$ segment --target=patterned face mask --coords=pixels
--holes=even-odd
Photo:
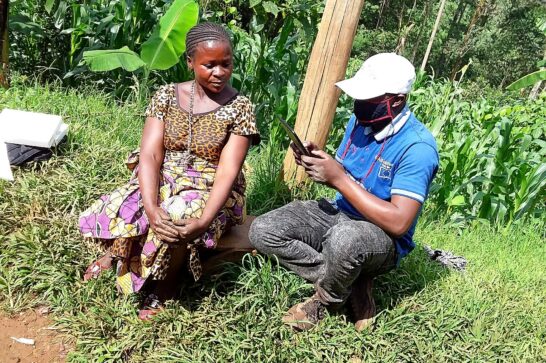
[[[389,120],[387,121],[392,121],[393,117],[391,105],[391,100],[393,100],[395,96],[376,102],[372,102],[369,100],[354,100],[354,113],[356,117],[361,123],[365,125],[369,125],[374,123]]]

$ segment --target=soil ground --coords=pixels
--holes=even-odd
[[[0,314],[0,362],[21,363],[64,362],[66,354],[66,347],[58,336],[55,330],[50,329],[51,321],[47,316],[47,309],[41,308],[42,309],[30,310],[11,316]],[[15,341],[11,337],[34,339],[35,345],[27,345]]]

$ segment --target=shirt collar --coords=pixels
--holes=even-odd
[[[411,114],[408,106],[406,105],[399,114],[395,117],[391,123],[386,126],[380,131],[374,134],[375,141],[381,141],[388,137],[398,133],[408,120]],[[374,131],[371,127],[366,127],[363,134],[368,135]]]

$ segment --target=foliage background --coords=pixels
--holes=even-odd
[[[541,216],[546,207],[545,93],[528,98],[527,93],[505,92],[503,86],[524,74],[535,70],[546,49],[546,7],[536,1],[482,0],[465,0],[458,2],[448,0],[425,73],[420,73],[410,100],[413,111],[431,129],[439,144],[441,168],[431,190],[426,215],[434,220],[447,215],[450,222],[462,227],[474,220],[501,226],[528,215]],[[12,68],[24,79],[42,82],[59,82],[64,87],[92,86],[105,92],[120,102],[135,102],[143,108],[153,89],[161,84],[186,80],[190,77],[183,58],[173,67],[165,71],[153,71],[149,77],[142,69],[128,73],[122,69],[99,73],[90,72],[81,60],[85,50],[121,48],[126,45],[137,53],[172,1],[112,0],[86,1],[60,0],[16,0],[11,8]],[[235,67],[232,79],[233,86],[251,99],[256,106],[257,120],[268,151],[268,168],[259,181],[279,192],[287,188],[273,174],[278,171],[288,140],[274,120],[278,115],[294,123],[301,88],[310,51],[325,4],[311,0],[262,1],[223,0],[217,1],[200,0],[201,21],[212,21],[226,24],[233,36]],[[418,65],[425,51],[439,5],[435,1],[379,0],[365,2],[347,73],[351,77],[365,58],[378,52],[395,51],[403,54]],[[339,143],[352,108],[351,100],[342,95],[326,148],[332,154]],[[330,196],[333,192],[318,185],[298,191],[300,197]],[[277,192],[279,200],[289,200]]]
[[[321,333],[292,336],[277,319],[288,307],[310,293],[312,288],[268,259],[247,259],[243,268],[231,266],[217,279],[187,286],[162,319],[143,327],[133,314],[137,303],[133,298],[119,299],[111,287],[112,275],[84,286],[79,281],[87,261],[99,253],[94,246],[82,244],[75,227],[78,214],[95,198],[127,179],[122,158],[138,144],[146,99],[160,83],[185,81],[190,76],[183,62],[166,71],[152,73],[150,78],[121,70],[94,74],[80,63],[85,50],[118,48],[126,45],[137,52],[171,2],[156,0],[16,0],[10,2],[10,55],[13,88],[0,91],[0,106],[61,114],[70,123],[71,135],[56,157],[44,164],[18,169],[14,186],[0,181],[0,307],[11,313],[43,303],[52,305],[57,326],[77,341],[71,360],[84,362],[100,357],[105,361],[188,361],[221,359],[233,361],[347,361],[350,357],[370,361],[427,361],[543,361],[546,357],[544,342],[544,282],[546,183],[546,93],[530,99],[527,92],[505,92],[505,85],[537,69],[546,47],[544,28],[545,8],[539,0],[448,0],[424,75],[420,74],[410,101],[413,111],[436,134],[442,163],[417,231],[418,248],[398,269],[379,281],[377,298],[381,312],[374,332],[358,336],[343,315],[330,315]],[[249,212],[258,215],[294,199],[333,195],[331,190],[316,185],[290,192],[278,177],[288,140],[273,120],[278,115],[293,123],[307,62],[324,6],[323,1],[200,0],[201,19],[225,23],[232,33],[235,50],[233,85],[254,101],[264,144],[250,153]],[[365,4],[347,73],[352,76],[365,58],[380,51],[398,51],[420,66],[440,3],[432,0],[369,0]],[[451,274],[425,261],[422,243],[451,250],[471,260],[467,275]],[[335,151],[352,108],[351,99],[341,97],[326,150]]]
[[[66,84],[77,85],[82,69],[78,67],[84,50],[129,47],[138,53],[141,45],[171,1],[113,0],[84,1],[66,0],[16,0],[10,2],[11,28],[11,61],[14,69],[30,76],[40,75],[46,79],[69,76],[63,80]],[[502,87],[537,68],[535,64],[542,59],[546,45],[543,31],[540,26],[546,17],[545,5],[537,0],[448,0],[426,70],[437,78],[452,78],[466,63],[473,62],[465,77],[470,80],[490,88]],[[404,55],[417,65],[421,63],[438,9],[439,2],[430,0],[419,1],[407,0],[369,0],[365,4],[353,51],[353,67],[349,67],[349,73],[353,72],[362,60],[375,53],[395,50]],[[227,23],[231,29],[244,35],[235,38],[235,44],[242,38],[257,38],[267,44],[283,31],[306,43],[312,42],[324,5],[323,1],[289,0],[283,1],[199,0],[203,19]],[[123,72],[113,72],[106,76],[92,78],[108,87],[117,89],[121,79],[125,85],[132,83]],[[179,80],[187,77],[183,62],[179,66],[162,74],[157,81]]]
[[[148,324],[143,324],[135,315],[139,305],[137,296],[120,297],[113,286],[114,272],[110,271],[86,285],[81,281],[86,265],[101,253],[97,245],[83,240],[76,227],[79,213],[101,194],[125,182],[130,174],[123,162],[127,153],[139,145],[142,105],[128,102],[121,104],[94,88],[65,89],[53,84],[45,86],[14,81],[10,90],[0,90],[0,107],[20,108],[63,115],[71,128],[68,140],[48,162],[15,169],[15,183],[0,182],[0,308],[4,315],[47,304],[55,327],[71,343],[68,362],[336,362],[446,362],[479,361],[536,362],[546,359],[544,320],[546,313],[546,272],[543,267],[546,254],[544,218],[531,218],[500,227],[470,221],[463,229],[453,225],[445,215],[432,222],[428,216],[420,221],[415,235],[418,246],[397,269],[377,279],[374,293],[379,311],[374,330],[357,333],[344,310],[329,314],[319,329],[295,335],[279,320],[285,310],[311,294],[312,286],[270,260],[247,255],[242,266],[228,265],[221,274],[193,283],[188,276],[177,299],[170,301],[166,311]],[[293,197],[276,179],[283,154],[281,145],[272,141],[260,148],[252,150],[249,159],[249,213],[258,214],[281,205]],[[428,244],[463,256],[469,260],[466,273],[450,271],[429,260],[421,246]],[[313,197],[317,191],[308,192],[303,197]]]
[[[505,92],[504,85],[535,69],[546,53],[546,7],[537,1],[483,0],[465,0],[458,2],[448,0],[425,72],[420,73],[410,100],[413,111],[431,130],[437,139],[441,156],[441,167],[430,193],[426,214],[431,219],[447,218],[452,223],[461,227],[473,221],[491,223],[499,228],[525,216],[541,216],[546,208],[545,93],[527,98],[527,92]],[[153,89],[161,84],[186,80],[190,77],[183,58],[173,67],[165,71],[153,71],[149,77],[140,70],[131,73],[120,69],[103,73],[91,73],[82,61],[83,52],[87,50],[120,48],[126,45],[137,53],[172,1],[112,0],[86,1],[60,0],[16,0],[11,7],[12,66],[22,81],[55,82],[69,88],[88,86],[104,91],[118,102],[134,102],[143,108]],[[333,192],[320,186],[313,186],[286,197],[280,192],[287,188],[276,178],[288,140],[274,120],[278,115],[294,123],[301,88],[310,51],[325,4],[311,0],[262,1],[223,0],[219,1],[200,0],[201,21],[213,21],[226,24],[233,36],[235,67],[232,79],[233,86],[251,98],[256,107],[257,120],[265,143],[262,149],[268,156],[267,167],[258,180],[278,192],[275,200],[286,200],[296,197],[330,196]],[[378,52],[393,51],[403,54],[418,65],[425,51],[439,5],[435,1],[377,0],[365,2],[347,73],[350,77],[367,57]],[[326,148],[332,154],[339,143],[352,108],[351,100],[342,95]]]

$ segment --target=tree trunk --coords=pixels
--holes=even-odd
[[[446,39],[448,41],[454,37],[457,29],[466,9],[467,4],[466,1],[460,1],[454,15],[450,25]],[[448,69],[449,65],[444,60],[439,66],[438,74],[444,74],[450,71]],[[441,54],[442,59],[446,59],[448,51],[449,51],[448,47],[443,47]]]
[[[470,39],[472,31],[475,25],[482,14],[483,11],[488,0],[480,0],[476,8],[469,24],[463,40],[463,43],[461,47],[456,61],[451,73],[451,80],[454,80],[456,75],[461,67],[461,63],[465,54],[467,50],[468,43]]]
[[[529,99],[534,100],[538,97],[539,91],[543,82],[544,81],[538,81],[533,87],[530,93],[529,98]],[[544,69],[544,66],[543,68],[540,69]]]
[[[410,11],[409,10],[408,19],[408,23],[413,23],[413,15],[415,11],[417,4],[417,0],[414,0],[414,2]]]
[[[324,148],[334,117],[339,97],[341,91],[335,86],[336,82],[345,78],[346,70],[353,42],[363,5],[365,0],[327,0],[317,35],[311,53],[303,87],[299,101],[295,130],[301,139],[315,142],[320,148]],[[306,174],[303,168],[297,168],[291,150],[288,150],[284,161],[283,174],[285,181],[298,184],[306,179]]]
[[[438,29],[443,12],[446,0],[441,0],[441,3],[439,9],[433,29],[430,37],[426,52],[421,65],[420,70],[424,71],[427,63],[434,40],[436,33]]]
[[[412,29],[415,25],[414,23],[410,23],[406,28],[400,38],[398,44],[396,48],[395,53],[399,54],[403,54],[404,52],[406,41]]]
[[[399,36],[402,32],[403,30],[403,23],[405,8],[405,1],[402,2],[402,7],[400,11],[397,11],[398,15],[399,13],[398,20],[398,32]]]
[[[422,34],[426,20],[428,17],[430,10],[430,1],[427,0],[425,4],[424,12],[420,27],[419,28],[418,33],[416,39],[416,41],[414,45],[412,54],[411,58],[411,62],[414,63],[422,38]]]
[[[376,24],[376,29],[379,29],[382,24],[383,17],[384,13],[388,7],[389,5],[389,1],[391,0],[383,0],[381,4],[380,12],[378,16],[378,20]]]
[[[9,61],[9,51],[8,28],[9,0],[0,0],[0,63],[0,85],[5,88],[9,88],[9,75],[8,71]]]
[[[413,17],[414,12],[417,5],[417,0],[414,0],[411,8],[408,12],[408,17],[405,25],[404,22],[404,13],[406,9],[406,1],[404,0],[402,6],[402,10],[400,11],[398,33],[398,39],[397,46],[394,52],[398,54],[403,54],[405,47],[407,39],[409,36],[409,34],[415,25],[412,17]]]
[[[462,2],[459,2],[458,6],[454,15],[448,32],[447,39],[449,39],[453,37],[456,28],[459,24],[464,14],[464,10],[466,9],[466,4],[464,1],[460,1]]]

